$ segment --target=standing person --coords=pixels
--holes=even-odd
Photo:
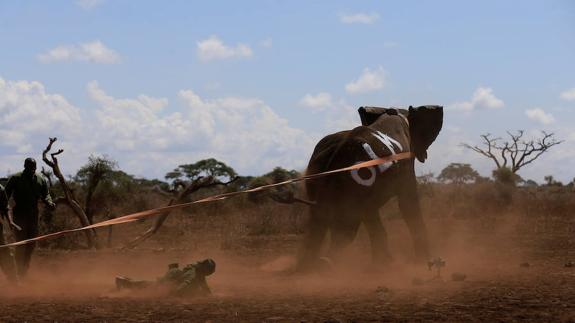
[[[8,248],[0,248],[0,266],[9,281],[13,282],[17,280],[15,265],[13,256]],[[10,222],[12,222],[9,213],[8,203],[8,199],[5,193],[4,187],[0,184],[0,216],[5,219],[10,219]],[[0,244],[5,244],[6,242],[4,238],[2,222],[0,219]]]
[[[32,158],[27,158],[24,163],[24,171],[11,176],[6,186],[6,194],[8,199],[13,198],[15,202],[13,212],[14,222],[21,229],[15,228],[14,233],[17,241],[26,240],[38,236],[38,201],[42,200],[46,206],[52,209],[56,207],[53,203],[48,191],[48,186],[46,180],[41,176],[36,174],[36,161]],[[35,243],[31,243],[20,246],[17,246],[15,250],[15,257],[18,275],[23,278],[28,270],[32,254],[35,247]]]

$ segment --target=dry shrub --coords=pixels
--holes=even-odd
[[[141,248],[199,248],[204,245],[228,250],[258,245],[257,240],[263,241],[280,240],[289,237],[294,240],[305,231],[307,219],[307,206],[300,204],[280,204],[268,199],[254,203],[244,195],[226,200],[193,206],[173,213],[156,235],[143,244]],[[453,184],[427,183],[421,186],[420,193],[423,214],[428,221],[465,220],[481,230],[491,231],[500,220],[511,215],[538,220],[538,225],[521,229],[537,231],[552,229],[550,225],[561,226],[562,221],[572,221],[575,208],[574,193],[572,187],[542,186],[533,188],[508,186],[489,181],[484,181],[473,184]],[[166,205],[170,197],[149,191],[135,191],[112,204],[100,200],[96,206],[96,221],[105,220],[107,212],[117,216]],[[117,247],[145,231],[151,224],[152,219],[114,227],[112,245]],[[77,220],[66,206],[59,206],[51,225],[42,225],[41,232],[50,232],[79,226]],[[40,243],[40,247],[71,249],[82,248],[84,242],[82,235],[72,234],[60,238]],[[382,210],[382,216],[389,221],[401,220],[401,214],[396,202],[392,200]],[[107,239],[108,229],[99,229],[98,234],[102,246]],[[197,199],[218,192],[215,190],[196,193],[191,199]],[[572,230],[572,226],[563,226],[562,230]],[[305,196],[304,192],[298,192],[298,196]],[[106,208],[98,207],[105,204]]]

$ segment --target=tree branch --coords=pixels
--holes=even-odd
[[[497,158],[492,151],[493,148],[497,149],[496,145],[498,140],[500,140],[500,138],[490,138],[491,134],[485,134],[480,136],[483,140],[485,145],[487,146],[487,150],[482,149],[477,146],[472,146],[468,144],[463,143],[463,147],[470,149],[487,157],[493,160],[498,168],[501,168],[501,164],[499,160]]]
[[[516,133],[506,131],[511,140],[498,144],[499,138],[490,138],[491,134],[480,135],[483,140],[483,144],[486,148],[481,148],[467,144],[463,144],[463,146],[491,159],[495,162],[497,169],[504,167],[508,167],[509,162],[511,163],[510,168],[513,173],[515,173],[524,166],[533,162],[552,147],[563,142],[554,138],[554,134],[542,131],[543,137],[537,140],[523,141],[524,131],[519,129]],[[497,158],[494,152],[498,150],[502,163]]]
[[[67,204],[78,218],[82,226],[87,226],[91,224],[88,219],[84,211],[80,205],[73,192],[69,187],[59,167],[57,158],[55,157],[64,151],[61,149],[51,155],[52,160],[49,160],[47,156],[53,145],[58,140],[55,136],[54,138],[49,138],[49,143],[43,152],[42,157],[45,163],[52,168],[53,173],[59,181],[61,185],[64,194],[63,198],[66,200]],[[84,230],[87,239],[88,247],[91,248],[96,246],[95,237],[95,230]]]
[[[169,201],[168,206],[180,203],[190,195],[195,192],[199,191],[201,189],[218,186],[226,186],[234,182],[240,178],[236,176],[228,182],[221,182],[216,180],[211,176],[207,176],[205,177],[200,177],[187,183],[180,181],[179,185],[185,186],[184,189],[177,193],[177,195]],[[132,240],[123,246],[122,249],[132,249],[142,242],[146,240],[157,232],[171,213],[171,211],[167,211],[157,217],[153,224],[146,232]]]

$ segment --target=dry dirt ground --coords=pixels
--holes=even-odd
[[[221,248],[196,245],[174,250],[155,249],[83,251],[70,252],[38,250],[29,278],[18,287],[9,287],[3,281],[0,293],[0,321],[168,321],[217,322],[240,321],[298,322],[435,321],[575,321],[575,267],[565,267],[566,262],[575,260],[572,250],[575,246],[573,222],[564,219],[551,225],[548,220],[494,219],[488,226],[481,222],[468,220],[429,220],[435,254],[444,258],[447,264],[441,274],[441,280],[425,282],[435,274],[422,265],[410,262],[410,244],[405,226],[401,220],[386,220],[391,246],[395,262],[386,268],[370,268],[369,263],[369,243],[363,231],[335,270],[316,275],[290,275],[284,271],[292,262],[299,236],[255,236],[238,239],[233,248]],[[118,274],[141,278],[152,278],[162,274],[167,264],[176,261],[187,263],[208,256],[215,258],[218,271],[208,279],[214,296],[200,299],[176,299],[145,292],[135,294],[114,291],[113,278]],[[466,274],[466,281],[451,281],[451,275],[456,272]],[[426,283],[414,285],[414,278]]]

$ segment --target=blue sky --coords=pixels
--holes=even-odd
[[[430,151],[429,161],[418,165],[418,172],[438,172],[450,162],[469,162],[486,176],[493,167],[489,161],[459,147],[461,142],[477,143],[482,132],[503,136],[506,130],[525,129],[529,137],[541,130],[551,131],[565,141],[519,174],[540,181],[549,173],[566,182],[575,176],[570,164],[575,156],[575,3],[568,1],[248,1],[152,1],[72,0],[68,1],[0,1],[0,175],[20,169],[23,158],[30,155],[38,158],[49,136],[58,136],[61,147],[67,149],[61,160],[65,172],[72,173],[92,154],[106,154],[116,159],[124,170],[141,176],[161,177],[175,166],[211,156],[224,160],[243,174],[260,174],[277,165],[303,170],[316,141],[329,132],[353,127],[359,122],[354,110],[363,105],[394,106],[437,104],[446,106],[444,130]]]

